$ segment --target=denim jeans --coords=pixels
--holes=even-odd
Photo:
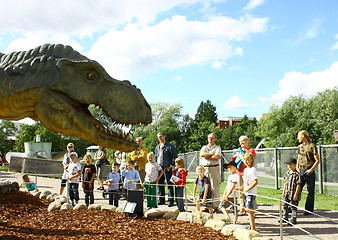
[[[77,203],[79,200],[79,194],[78,190],[79,184],[77,183],[69,183],[69,196],[72,201],[74,198]]]
[[[109,205],[115,205],[113,206],[118,207],[118,202],[121,194],[119,190],[110,190],[108,191],[109,193]]]
[[[175,203],[174,202],[174,189],[172,185],[174,183],[170,182],[170,179],[172,175],[172,169],[169,170],[169,171],[165,168],[163,168],[164,172],[164,173],[162,176],[159,180],[158,185],[159,183],[158,187],[159,197],[160,195],[159,202],[161,203],[165,203],[165,189],[164,182],[166,181],[168,189],[168,202],[171,204]]]
[[[181,212],[185,210],[184,207],[184,198],[183,200],[184,192],[184,188],[179,187],[175,187],[175,194],[177,206],[178,208]]]
[[[314,208],[315,192],[315,172],[314,172],[310,174],[304,172],[307,171],[303,169],[300,171],[301,177],[301,188],[300,190],[301,192],[305,184],[307,184],[308,195],[306,200],[305,207],[306,210],[313,212]]]
[[[94,187],[94,183],[92,183],[92,188],[89,188],[89,183],[84,183],[85,187],[84,186],[85,202],[86,206],[88,207],[89,205],[94,203],[94,191],[93,193]]]

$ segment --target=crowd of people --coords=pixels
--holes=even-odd
[[[167,141],[163,132],[159,132],[157,136],[159,143],[155,148],[155,152],[149,152],[143,145],[143,139],[139,136],[136,141],[139,147],[129,154],[119,151],[115,153],[116,160],[112,165],[111,171],[106,179],[103,173],[103,169],[107,162],[107,152],[100,146],[93,159],[89,153],[84,156],[85,165],[82,169],[78,161],[78,156],[74,149],[74,144],[69,143],[63,161],[64,171],[61,182],[60,194],[62,194],[68,180],[69,196],[73,205],[77,204],[79,200],[78,192],[80,179],[82,179],[82,185],[85,196],[85,202],[87,206],[94,203],[94,180],[96,176],[99,183],[98,190],[104,190],[104,183],[108,184],[109,204],[118,206],[119,199],[123,198],[128,190],[145,189],[147,208],[155,208],[159,205],[166,205],[165,186],[168,191],[167,201],[168,207],[174,206],[175,202],[180,212],[185,211],[184,198],[184,190],[188,173],[185,167],[184,159],[178,156],[175,146]],[[256,153],[254,149],[250,147],[250,139],[244,135],[239,138],[240,147],[236,149],[233,159],[220,167],[221,147],[216,144],[217,136],[211,132],[208,136],[208,144],[202,147],[200,151],[200,164],[196,169],[197,177],[194,182],[193,197],[197,210],[201,211],[201,205],[205,206],[205,211],[211,214],[220,212],[224,213],[223,221],[230,222],[231,218],[227,210],[234,207],[235,199],[238,199],[240,210],[235,216],[248,214],[250,222],[250,228],[256,231],[254,210],[257,204],[256,202],[258,179],[257,169],[254,167],[255,163]],[[305,216],[314,211],[315,175],[315,170],[320,162],[316,147],[311,141],[307,131],[303,130],[298,133],[299,145],[297,149],[298,159],[291,158],[286,161],[288,168],[284,178],[283,195],[284,199],[283,212],[283,219],[288,222],[290,211],[291,215],[290,223],[297,224],[297,207],[300,200],[303,187],[307,185],[308,194],[305,206]],[[226,168],[229,174],[222,198],[220,195],[221,180],[221,167]],[[29,191],[35,189],[35,184],[27,176],[22,180]],[[92,160],[96,162],[94,166]]]

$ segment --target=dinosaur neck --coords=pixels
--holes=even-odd
[[[43,89],[28,89],[30,90],[23,91],[12,95],[8,95],[0,98],[0,119],[13,120],[19,120],[24,118],[29,117],[37,121],[37,117],[35,111],[35,106],[40,99],[41,95],[42,95]]]

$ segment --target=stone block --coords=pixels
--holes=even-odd
[[[218,219],[209,219],[205,224],[204,226],[209,227],[213,229],[218,231],[222,230],[222,228],[227,224],[223,221]]]
[[[88,209],[86,205],[83,203],[80,203],[76,204],[73,208],[73,210],[87,210]]]
[[[72,210],[73,208],[72,204],[68,203],[64,203],[64,205],[63,203],[60,209],[61,210]]]
[[[88,210],[101,210],[101,206],[103,205],[100,204],[92,204],[88,206]]]
[[[48,195],[52,194],[52,192],[48,190],[46,190],[42,192],[41,193],[39,197],[41,199],[46,199]]]
[[[192,213],[186,212],[180,212],[176,220],[179,220],[189,222],[193,222],[192,215]]]
[[[159,208],[153,208],[151,209],[150,209],[144,213],[144,216],[147,218],[160,218],[167,212]]]
[[[244,229],[239,229],[241,230],[236,231],[234,235],[236,239],[241,240],[252,240],[252,238],[257,237],[262,237],[262,235],[256,231]]]
[[[226,225],[226,226],[222,228],[221,233],[227,236],[234,236],[238,230],[246,229],[245,228],[245,226],[236,224],[232,224],[230,225]]]
[[[50,204],[48,207],[48,212],[58,210],[61,208],[61,204],[58,202],[55,201],[51,203]]]
[[[203,225],[210,219],[212,219],[212,215],[211,214],[199,211],[194,211],[196,212],[192,212],[192,222],[194,223],[198,223]]]
[[[167,211],[162,217],[162,218],[167,220],[170,219],[176,219],[178,216],[180,212],[177,208],[176,210],[172,211]]]
[[[101,210],[106,211],[112,212],[116,212],[116,207],[112,205],[105,204],[101,206]]]

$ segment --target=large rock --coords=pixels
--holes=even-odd
[[[46,190],[42,192],[41,193],[39,197],[41,199],[46,199],[48,195],[52,194],[52,192],[48,190]]]
[[[9,191],[11,184],[10,182],[2,182],[0,185],[0,193],[5,193],[9,192]]]
[[[177,208],[176,210],[172,211],[167,211],[162,217],[162,218],[167,220],[170,219],[176,219],[178,216],[180,212]]]
[[[73,208],[73,210],[87,210],[88,209],[86,205],[83,203],[80,203],[76,204]]]
[[[48,200],[55,201],[55,198],[59,196],[59,194],[57,193],[53,193],[49,195],[45,198]]]
[[[186,212],[180,212],[176,220],[187,221],[185,222],[190,222],[194,221],[192,220],[193,216],[192,218],[192,213]]]
[[[245,229],[245,226],[241,225],[233,224],[229,225],[226,225],[226,226],[222,228],[221,233],[227,236],[233,236],[235,235],[237,231],[244,229]]]
[[[37,190],[35,190],[31,192],[32,195],[38,198],[40,197],[41,194],[42,193]]]
[[[223,221],[218,219],[209,219],[205,224],[204,226],[212,228],[215,230],[219,231],[227,224]]]
[[[68,201],[66,197],[62,195],[58,196],[55,198],[55,201],[57,201],[61,203],[62,206],[64,203],[68,203]]]
[[[58,210],[61,208],[61,204],[58,202],[55,201],[51,203],[50,204],[48,207],[48,212]]]
[[[72,210],[73,208],[72,204],[68,203],[64,203],[61,207],[60,210]]]
[[[234,235],[236,239],[241,240],[250,240],[255,237],[262,237],[262,235],[256,231],[244,229],[243,229],[236,231],[235,235]]]
[[[18,182],[14,182],[11,184],[11,188],[10,191],[18,191],[20,187]]]
[[[101,206],[103,205],[100,204],[92,204],[88,206],[88,210],[101,210]]]
[[[161,218],[166,212],[163,210],[159,208],[153,208],[151,209],[150,209],[144,213],[144,216],[147,218]]]
[[[112,205],[106,204],[105,204],[101,206],[101,210],[103,211],[116,212],[117,207]]]
[[[194,211],[196,212],[192,212],[192,222],[194,223],[198,223],[204,225],[210,218],[211,220],[213,216],[211,214],[199,211]]]

